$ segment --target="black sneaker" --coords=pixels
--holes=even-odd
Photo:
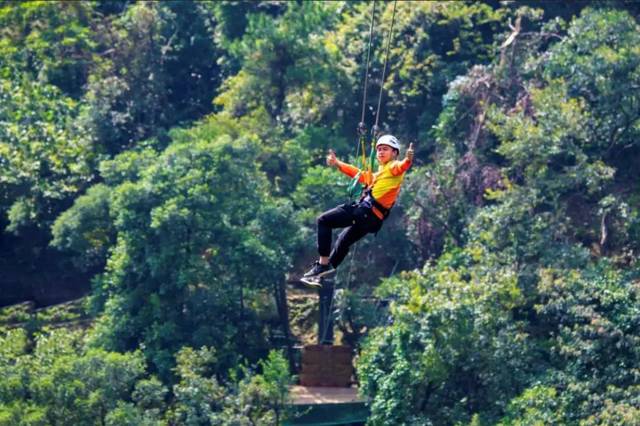
[[[306,278],[302,277],[304,278],[300,278],[300,282],[301,282],[306,286],[310,288],[318,289],[322,289],[323,286],[319,278],[312,277],[310,278]]]
[[[313,278],[320,278],[324,276],[335,272],[335,268],[331,264],[325,265],[320,264],[319,261],[316,261],[313,267],[302,276],[306,279]]]

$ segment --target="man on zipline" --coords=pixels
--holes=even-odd
[[[333,151],[329,150],[326,161],[329,166],[334,166],[341,172],[352,178],[359,175],[358,182],[366,186],[362,197],[358,203],[347,203],[322,213],[317,220],[317,242],[319,257],[311,269],[303,275],[302,281],[312,286],[321,287],[320,278],[334,272],[347,255],[350,246],[369,233],[377,233],[395,202],[406,172],[412,164],[414,153],[411,143],[403,160],[397,160],[400,150],[398,139],[391,135],[383,135],[376,142],[376,157],[379,164],[379,172],[363,171],[352,165],[339,161]],[[332,250],[331,246],[333,228],[345,228],[338,237]]]

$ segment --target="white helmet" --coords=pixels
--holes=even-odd
[[[388,134],[384,135],[379,138],[376,144],[376,148],[381,145],[385,145],[390,146],[390,147],[399,151],[400,150],[400,146],[399,142],[395,136]]]

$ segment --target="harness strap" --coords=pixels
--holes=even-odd
[[[384,221],[390,213],[390,212],[394,205],[388,208],[385,207],[376,200],[371,193],[372,192],[371,188],[367,188],[364,192],[360,200],[361,201],[366,199],[370,200],[373,207],[374,207],[382,213]]]

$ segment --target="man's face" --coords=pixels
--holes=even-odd
[[[376,149],[377,155],[377,159],[380,164],[386,164],[388,161],[393,160],[397,157],[397,153],[394,149],[387,145],[379,145]]]

